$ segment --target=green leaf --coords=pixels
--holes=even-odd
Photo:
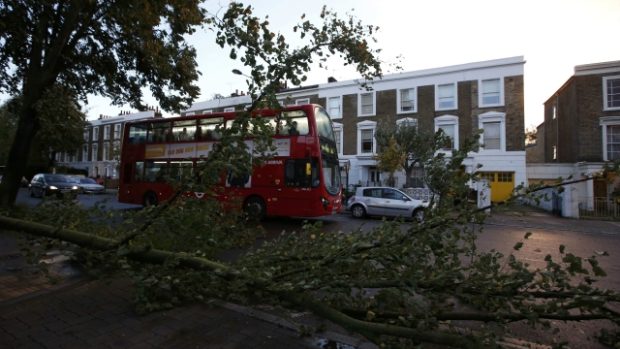
[[[564,254],[565,248],[565,244],[564,246],[563,244],[559,246],[559,250],[560,254]]]
[[[519,242],[515,244],[513,248],[513,249],[518,251],[519,250],[522,248],[523,244],[523,242]]]
[[[524,234],[524,239],[528,239],[532,234],[532,232],[526,232],[525,236]]]

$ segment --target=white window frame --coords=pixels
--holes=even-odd
[[[397,92],[397,114],[405,114],[416,113],[417,111],[417,99],[418,101],[417,94],[417,87],[410,87],[408,88],[398,89]],[[413,108],[412,110],[408,110],[406,111],[402,110],[402,97],[401,92],[407,90],[413,90],[414,97],[413,98]]]
[[[93,127],[92,140],[93,141],[97,141],[99,138],[99,128],[100,127],[97,126]]]
[[[118,160],[121,155],[121,141],[114,141],[114,143],[112,143],[112,160]]]
[[[332,119],[338,119],[342,118],[342,96],[337,96],[335,97],[327,97],[327,102],[326,100],[327,105],[327,109],[328,113]],[[330,102],[333,101],[338,101],[338,112],[336,113],[332,113],[332,108]]]
[[[607,82],[610,80],[615,80],[620,79],[620,75],[617,75],[613,76],[609,76],[603,77],[603,110],[605,111],[609,111],[620,110],[620,106],[618,107],[609,107],[608,104],[609,103],[608,99]]]
[[[122,137],[122,125],[120,124],[115,124],[114,127],[114,139],[121,139]]]
[[[102,159],[103,161],[107,161],[110,160],[109,147],[110,146],[109,142],[105,142],[103,143],[102,154]]]
[[[94,162],[98,161],[98,145],[97,143],[93,143],[91,146],[91,155],[92,157],[91,161]]]
[[[295,105],[303,105],[310,104],[310,98],[303,98],[301,99],[296,99],[295,101]]]
[[[367,156],[376,154],[377,147],[376,140],[374,136],[376,129],[377,123],[373,121],[367,120],[368,121],[359,122],[357,125],[357,152],[358,156]],[[363,130],[372,130],[372,135],[373,133],[372,140],[373,144],[372,148],[374,150],[370,153],[362,153],[362,148],[361,144],[362,142],[361,135]]]
[[[232,107],[228,107],[224,108],[224,110],[222,111],[227,112],[233,112],[235,111],[235,107],[234,106]]]
[[[88,141],[90,137],[90,127],[86,127],[88,128],[84,128],[83,136],[84,140],[84,141]]]
[[[615,116],[611,116],[601,117],[599,120],[599,124],[602,128],[601,133],[602,131],[602,143],[603,161],[610,161],[608,157],[607,146],[607,126],[615,126],[620,125],[620,115]]]
[[[502,112],[491,111],[491,112],[484,113],[478,116],[478,128],[484,131],[484,123],[500,122],[500,149],[484,149],[484,133],[481,134],[480,141],[481,146],[480,151],[489,152],[506,152],[506,120],[506,114]]]
[[[416,127],[417,130],[418,126],[418,120],[417,118],[413,118],[407,117],[405,118],[404,118],[396,120],[396,124],[399,128],[402,124],[405,124]]]
[[[334,133],[338,133],[340,134],[339,141],[337,145],[338,150],[339,149],[338,153],[339,157],[343,155],[343,124],[335,122],[332,123],[333,127],[333,131]]]
[[[105,140],[109,140],[110,138],[110,125],[105,125],[104,128],[104,134],[103,139]]]
[[[457,83],[447,83],[443,84],[439,84],[435,85],[435,110],[437,111],[450,110],[457,110],[458,108],[458,96]],[[453,106],[449,107],[440,108],[439,105],[439,90],[441,86],[449,86],[447,85],[452,85],[453,95]]]
[[[361,117],[372,116],[376,115],[376,95],[375,91],[369,91],[367,92],[359,93],[358,96],[358,116]],[[362,96],[366,96],[364,95],[371,95],[372,97],[372,112],[369,114],[363,114],[362,111]]]
[[[501,76],[500,78],[482,79],[478,81],[478,86],[479,86],[478,90],[479,106],[482,107],[492,107],[503,106],[505,102],[504,101],[504,80]],[[484,96],[482,92],[484,83],[489,81],[499,81],[499,99],[498,103],[493,103],[485,104],[483,98]]]
[[[454,137],[453,141],[454,147],[450,150],[439,150],[442,152],[449,152],[453,149],[454,150],[459,150],[459,120],[457,116],[453,115],[442,115],[434,119],[434,128],[436,133],[442,126],[454,125]]]

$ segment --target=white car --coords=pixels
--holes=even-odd
[[[105,187],[97,183],[94,179],[86,177],[73,177],[79,187],[81,193],[101,194],[105,192]]]
[[[367,216],[383,216],[411,218],[419,222],[424,221],[424,212],[429,203],[421,200],[413,199],[405,193],[397,189],[389,187],[358,187],[354,195],[348,200],[347,209],[351,211],[353,217],[360,218]]]

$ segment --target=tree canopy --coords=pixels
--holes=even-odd
[[[86,124],[85,117],[76,101],[61,86],[53,86],[36,105],[36,109],[41,116],[41,125],[39,134],[33,142],[33,146],[31,150],[29,165],[38,167],[47,166],[52,162],[55,154],[59,152],[75,153],[83,143],[83,131]],[[20,109],[21,97],[15,97],[0,107],[0,123],[2,127],[2,136],[0,142],[0,164],[6,163],[19,118],[16,112]]]
[[[346,64],[353,64],[365,79],[381,74],[380,63],[368,40],[377,28],[363,25],[352,17],[344,19],[325,9],[321,12],[322,24],[316,25],[304,19],[295,29],[303,43],[292,49],[282,35],[269,30],[269,22],[254,16],[252,7],[232,1],[222,15],[209,13],[202,7],[203,0],[157,0],[133,2],[96,0],[48,1],[43,2],[10,0],[0,3],[0,91],[22,98],[15,137],[7,161],[7,172],[0,188],[0,205],[12,205],[26,162],[24,155],[29,153],[32,141],[40,130],[43,117],[36,109],[37,104],[53,86],[60,86],[77,99],[84,100],[89,93],[110,97],[115,104],[128,104],[143,110],[143,89],[148,88],[164,110],[180,110],[198,96],[196,51],[185,39],[200,27],[217,32],[216,42],[222,47],[230,47],[229,58],[241,60],[250,70],[249,89],[256,101],[271,94],[286,80],[296,85],[306,80],[306,75],[315,59],[322,61],[332,55],[340,55]]]

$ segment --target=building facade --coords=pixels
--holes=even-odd
[[[98,119],[89,121],[83,132],[84,142],[80,149],[76,150],[73,154],[65,153],[56,153],[56,165],[73,169],[81,172],[88,177],[99,178],[109,181],[111,186],[114,186],[113,182],[118,179],[118,170],[124,126],[126,122],[142,120],[162,117],[161,113],[157,110],[147,110],[147,111],[131,113],[124,112],[117,116],[112,116],[100,115]]]
[[[285,104],[317,103],[325,107],[333,120],[339,155],[343,170],[343,181],[351,185],[384,185],[387,176],[377,169],[377,146],[374,134],[380,121],[386,119],[414,124],[420,129],[434,131],[441,129],[452,138],[452,148],[457,148],[481,129],[483,130],[481,141],[484,145],[478,152],[469,154],[466,164],[468,171],[481,171],[490,182],[494,201],[500,201],[507,197],[515,186],[526,182],[524,134],[524,59],[522,56],[386,75],[370,84],[372,91],[362,88],[359,80],[339,81],[331,79],[328,83],[281,91],[277,97]],[[252,103],[249,96],[236,96],[196,103],[181,115],[190,115],[208,112],[239,110]],[[403,172],[396,174],[396,186],[402,186],[406,183]],[[479,163],[483,168],[477,169]]]
[[[542,159],[542,164],[528,163],[528,178],[531,183],[549,181],[560,177],[585,178],[601,170],[606,162],[620,160],[620,61],[575,66],[573,75],[544,103],[545,120],[539,128],[537,150]],[[569,186],[570,201],[563,197],[563,215],[577,217],[597,208],[599,202],[612,200],[616,196],[620,196],[620,180],[616,178],[601,178]]]

